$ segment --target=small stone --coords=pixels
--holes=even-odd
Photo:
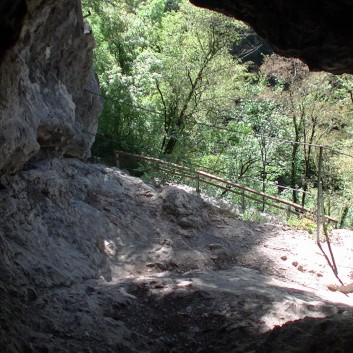
[[[111,257],[116,255],[116,247],[115,243],[111,240],[104,240],[103,245],[103,251],[107,256]]]
[[[287,259],[287,257],[288,256],[285,255],[281,256],[281,259],[284,261],[288,260]]]
[[[323,274],[321,273],[316,273],[317,277],[323,277]]]
[[[330,284],[326,286],[328,287],[327,288],[331,291],[336,292],[337,290],[337,285]]]
[[[167,266],[163,263],[159,262],[155,264],[160,270],[165,271],[167,268]]]
[[[302,265],[300,265],[296,268],[301,272],[305,272],[305,271]]]
[[[202,224],[202,220],[200,217],[194,216],[185,216],[181,218],[180,218],[178,222],[179,225],[184,228],[197,228]]]
[[[212,250],[210,251],[214,250],[223,249],[222,245],[220,244],[214,243],[216,244],[209,244],[208,246],[209,250]]]
[[[293,261],[292,264],[295,268],[296,267],[298,266],[298,262],[297,261]]]
[[[153,182],[156,188],[157,186],[157,188],[161,187],[162,182],[161,179],[155,177],[154,179],[153,177]]]
[[[160,244],[163,245],[171,246],[173,245],[173,241],[170,239],[165,238],[161,240]]]
[[[87,293],[89,294],[90,293],[96,292],[97,288],[94,287],[89,285],[88,287],[87,285],[86,292]]]
[[[190,281],[185,280],[180,282],[177,284],[177,287],[190,287],[192,286],[192,282]]]
[[[166,286],[162,283],[157,283],[154,287],[154,288],[159,289],[161,289],[165,287]]]

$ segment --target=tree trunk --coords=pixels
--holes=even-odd
[[[343,228],[347,217],[348,216],[349,208],[348,206],[345,206],[343,209],[340,219],[339,228]]]
[[[163,151],[163,154],[167,155],[171,155],[173,152],[176,145],[178,141],[178,140],[175,136],[171,136],[168,140],[168,141]]]
[[[265,193],[266,191],[266,187],[265,183],[266,177],[265,170],[264,172],[264,176],[262,182],[262,192]],[[263,197],[262,200],[263,201],[262,206],[262,212],[266,211],[265,210],[265,197]]]
[[[298,193],[296,189],[297,177],[297,157],[299,146],[298,144],[294,144],[293,146],[292,153],[291,172],[291,182],[290,180],[292,191],[292,199],[294,203],[298,203]]]

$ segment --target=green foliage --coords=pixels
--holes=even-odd
[[[307,67],[298,60],[281,58],[274,55],[265,58],[259,72],[249,72],[248,65],[237,58],[246,57],[242,40],[250,30],[245,25],[216,13],[194,7],[187,0],[132,0],[83,1],[84,11],[93,13],[89,18],[97,42],[94,57],[105,105],[103,113],[99,119],[99,134],[110,139],[97,138],[92,153],[113,163],[112,150],[119,149],[159,157],[197,169],[201,169],[264,192],[276,195],[314,209],[318,161],[317,149],[310,144],[328,144],[349,154],[352,149],[353,127],[352,123],[353,79],[349,75],[338,76],[322,73],[310,73]],[[323,178],[327,212],[342,219],[344,225],[353,226],[353,174],[351,158],[326,149]],[[239,196],[206,185],[204,190],[229,200],[239,202]],[[141,164],[139,171],[151,179],[164,176]],[[275,184],[280,180],[287,187],[300,190],[280,190]],[[248,201],[247,206],[264,209],[264,205]],[[173,181],[186,182],[186,178],[178,177]],[[242,48],[240,54],[233,48]]]
[[[258,212],[255,210],[246,210],[242,216],[241,214],[241,219],[245,221],[249,221],[253,222],[262,223],[267,221],[266,217],[262,215]]]
[[[299,230],[303,230],[312,231],[316,230],[316,223],[313,221],[305,218],[295,217],[290,217],[288,221],[287,222],[288,226],[289,226],[294,229]]]
[[[106,106],[100,119],[99,132],[118,139],[122,148],[137,151],[144,151],[155,155],[176,153],[184,156],[192,144],[191,140],[198,137],[194,135],[196,122],[205,119],[210,119],[217,114],[222,106],[222,112],[231,111],[234,105],[234,98],[242,93],[242,82],[246,74],[246,67],[236,63],[229,53],[230,46],[238,40],[238,32],[243,26],[220,15],[196,8],[185,1],[174,1],[157,0],[136,3],[123,1],[106,3],[100,6],[98,11],[94,6],[95,14],[92,19],[92,24],[97,41],[97,47],[95,52],[96,66],[103,94],[106,98]]]

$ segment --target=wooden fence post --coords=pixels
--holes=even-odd
[[[286,214],[286,218],[287,222],[289,221],[290,217],[291,206],[288,206]]]
[[[322,214],[322,184],[321,180],[322,168],[323,150],[323,146],[319,146],[319,157],[318,168],[318,172],[317,201],[317,242],[319,245],[320,241],[320,232],[322,217],[321,212]]]
[[[245,208],[246,210],[245,203],[245,190],[242,190],[241,197],[241,201],[242,213],[245,213]]]
[[[116,164],[117,168],[120,168],[120,157],[118,152],[116,152]]]
[[[198,193],[202,192],[200,190],[200,177],[198,173],[196,171],[196,192]]]

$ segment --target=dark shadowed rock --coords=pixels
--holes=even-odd
[[[352,318],[339,315],[335,315],[329,318],[306,318],[287,323],[280,327],[276,327],[268,336],[265,342],[256,352],[260,353],[309,353],[314,352],[329,353],[333,352],[338,353],[348,353],[352,351],[353,338],[352,335]]]
[[[27,11],[27,6],[25,0],[2,0],[0,4],[0,63],[3,56],[7,49],[11,48],[18,40],[22,27],[24,18]]]
[[[341,0],[334,1],[330,0],[321,1],[315,0],[302,0],[298,1],[274,0],[265,1],[261,0],[190,0],[196,5],[215,10],[234,17],[251,25],[257,33],[272,45],[276,53],[286,56],[301,58],[313,70],[323,70],[338,74],[343,73],[353,73],[353,30],[351,16],[353,9],[353,1]]]

